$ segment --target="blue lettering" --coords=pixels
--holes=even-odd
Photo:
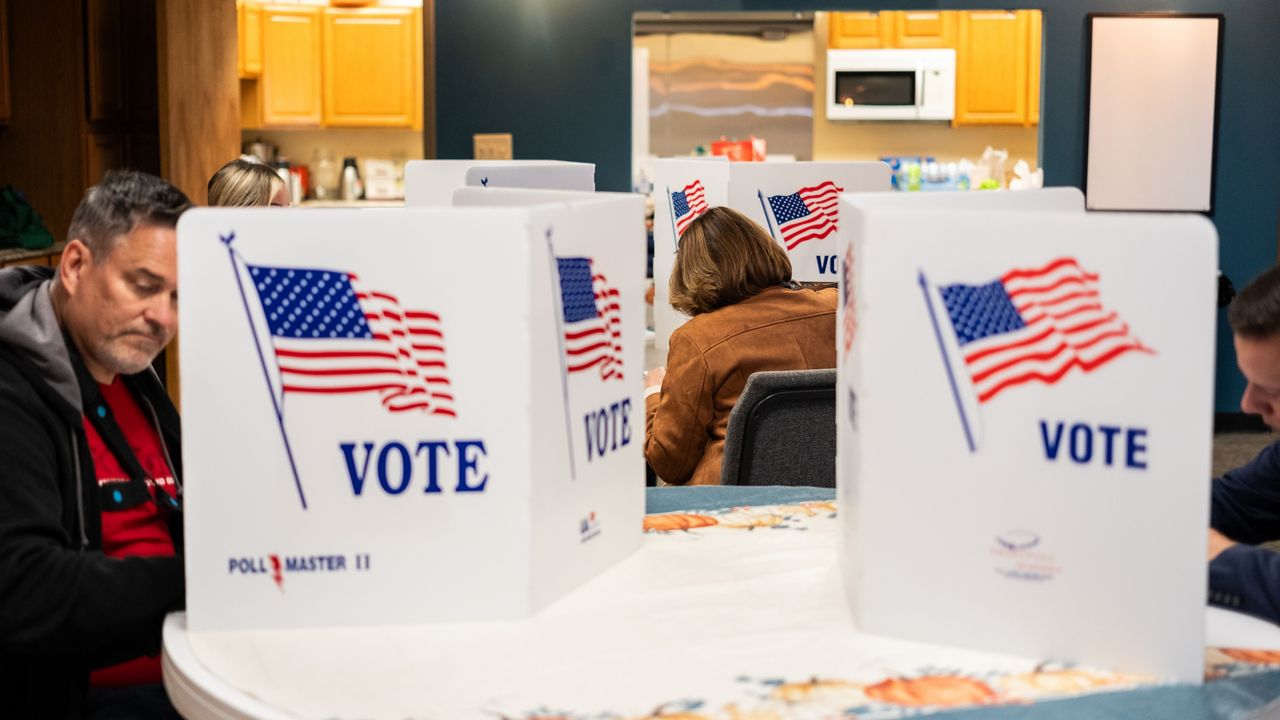
[[[427,484],[424,493],[437,493],[442,492],[438,483],[438,450],[444,449],[445,456],[449,454],[447,441],[421,441],[416,448],[415,455],[420,454],[425,449],[427,453],[428,462],[427,471]]]
[[[1049,460],[1055,460],[1058,454],[1060,447],[1063,428],[1063,423],[1059,421],[1055,425],[1055,430],[1052,441],[1049,436],[1048,423],[1042,419],[1039,423],[1046,457]]]
[[[1129,428],[1126,434],[1126,465],[1131,468],[1138,469],[1146,469],[1147,462],[1145,457],[1139,457],[1139,454],[1146,452],[1147,448],[1145,441],[1147,434],[1147,430],[1143,428]]]
[[[346,466],[354,495],[360,496],[367,476],[368,465],[374,446],[372,442],[363,443],[365,458],[361,470],[357,473],[354,455],[355,443],[341,443],[340,447],[344,455]]]
[[[458,457],[458,479],[457,492],[478,492],[483,491],[489,477],[488,473],[484,473],[477,485],[468,485],[467,480],[468,471],[477,472],[478,457],[470,457],[467,451],[473,448],[477,449],[479,457],[486,455],[483,440],[459,440],[454,442]]]
[[[1090,427],[1080,422],[1072,426],[1070,433],[1070,455],[1075,462],[1083,464],[1089,462],[1092,457],[1092,443],[1093,435]]]
[[[267,572],[265,564],[261,558],[230,558],[228,564],[228,571],[230,575],[238,572],[242,574],[258,574]]]
[[[629,421],[631,406],[630,398],[625,398],[584,415],[584,436],[589,462],[595,457],[602,457],[608,452],[616,451],[619,447],[628,445],[631,440],[631,425]]]
[[[818,256],[815,258],[819,274],[836,274],[836,265],[837,259],[836,255],[829,255],[827,256]]]
[[[1103,435],[1105,449],[1104,460],[1104,465],[1111,466],[1113,463],[1113,443],[1115,436],[1121,432],[1122,428],[1114,426],[1099,425],[1098,431]]]
[[[384,492],[391,495],[401,495],[408,489],[417,470],[416,463],[423,461],[424,494],[438,494],[442,492],[441,475],[454,469],[444,467],[451,455],[457,455],[458,492],[479,492],[485,490],[489,475],[480,464],[487,451],[483,440],[422,440],[415,443],[392,441],[382,444],[377,454],[377,480]],[[373,442],[355,443],[340,443],[353,493],[360,497],[369,477],[370,463],[377,445]],[[359,445],[363,445],[364,459],[357,458]],[[455,451],[451,453],[451,441]]]
[[[631,432],[629,423],[630,409],[631,407],[630,398],[624,398],[621,402],[622,415],[621,424],[622,428],[621,432],[622,436],[621,444],[624,446],[629,444],[631,437]]]
[[[1147,469],[1147,428],[1128,428],[1118,425],[1099,424],[1095,426],[1080,421],[1070,425],[1065,439],[1068,445],[1068,453],[1072,461],[1079,464],[1088,464],[1095,459],[1095,444],[1101,448],[1096,456],[1100,465],[1111,467],[1119,464],[1121,451],[1118,445],[1123,437],[1125,464],[1128,468],[1142,470]],[[1055,461],[1061,453],[1065,423],[1061,421],[1051,422],[1040,419],[1039,426],[1042,444],[1047,461]]]
[[[607,408],[603,408],[597,413],[595,413],[595,441],[597,454],[602,456],[605,452],[608,441],[608,432],[609,428],[607,422]]]
[[[611,422],[609,423],[611,432],[607,433],[611,436],[612,442],[610,449],[612,451],[616,451],[618,446],[618,437],[620,433],[618,431],[620,402],[616,402],[610,405],[610,418]]]
[[[378,469],[379,483],[386,492],[394,495],[402,493],[407,488],[411,478],[412,468],[408,449],[402,444],[397,442],[392,442],[383,446],[378,458]],[[393,451],[400,457],[400,481],[398,485],[393,487],[389,481],[388,470],[388,460]]]

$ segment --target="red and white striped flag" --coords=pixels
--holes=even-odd
[[[281,400],[290,393],[327,395],[371,392],[379,394],[384,407],[391,412],[418,410],[433,415],[456,416],[445,358],[445,348],[441,319],[436,313],[403,309],[395,295],[358,288],[358,277],[341,271],[247,266],[260,301],[280,377]]]
[[[681,191],[672,192],[672,209],[677,239],[681,235],[692,220],[709,209],[705,199],[705,192],[701,181],[696,179]]]
[[[795,193],[768,197],[770,208],[778,225],[781,241],[787,250],[792,250],[804,242],[826,238],[838,229],[838,194],[844,190],[831,181],[825,181],[815,186],[802,188]]]
[[[611,286],[604,275],[594,271],[591,258],[583,257],[557,257],[561,289],[567,372],[571,374],[597,368],[602,380],[623,380],[622,327],[620,297],[617,289]]]
[[[1037,268],[1011,270],[990,283],[979,285],[954,284],[939,288],[979,403],[984,403],[1008,389],[1031,381],[1054,385],[1074,370],[1088,374],[1126,353],[1154,353],[1131,333],[1131,328],[1116,313],[1105,309],[1100,301],[1097,274],[1085,271],[1074,258],[1060,258]]]

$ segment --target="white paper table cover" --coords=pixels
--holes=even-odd
[[[816,502],[647,516],[648,533],[641,551],[529,620],[392,627],[201,634],[186,634],[180,614],[171,617],[166,627],[166,683],[178,709],[189,717],[417,718],[564,718],[602,720],[645,717],[738,719],[848,717],[893,718],[956,707],[1026,702],[1099,690],[1131,688],[1155,679],[1059,665],[1042,658],[1018,658],[906,642],[856,633],[845,603],[835,559],[835,504]],[[1237,672],[1250,665],[1218,652],[1218,671]]]

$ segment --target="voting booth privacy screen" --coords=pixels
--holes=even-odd
[[[740,211],[765,229],[786,251],[793,267],[793,279],[800,282],[835,282],[838,276],[836,238],[840,221],[837,197],[844,192],[889,191],[891,170],[883,162],[807,162],[783,163],[721,162],[681,159],[663,159],[656,162],[655,173],[654,259],[656,348],[666,352],[670,333],[688,318],[671,308],[668,285],[679,237],[690,222],[709,208],[724,205]]]
[[[637,198],[619,197],[521,208],[462,208],[322,211],[195,210],[179,222],[184,433],[187,607],[192,631],[411,623],[524,616],[637,549],[643,511],[641,394],[643,271],[642,208]]]
[[[1212,225],[1201,217],[1090,214],[1014,208],[981,213],[904,205],[880,207],[853,196],[843,198],[840,250],[844,263],[838,324],[838,484],[844,535],[840,555],[854,618],[862,632],[1106,667],[1193,683],[1202,681],[1214,337],[1216,238]]]
[[[422,160],[406,162],[404,186],[406,207],[451,206],[453,192],[461,187],[518,188],[552,189],[588,192],[594,191],[594,164],[552,160]]]

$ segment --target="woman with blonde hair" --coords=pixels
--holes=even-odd
[[[290,203],[289,190],[284,180],[277,172],[251,156],[243,156],[227,163],[214,174],[208,184],[208,206],[239,207],[256,207],[260,206],[287,207]]]
[[[837,289],[804,289],[792,281],[792,267],[786,252],[757,224],[735,210],[716,206],[692,221],[680,238],[670,282],[671,305],[692,318],[671,334],[666,368],[657,368],[646,375],[646,421],[645,458],[654,472],[666,482],[677,484],[718,484],[728,417],[752,372],[835,367]]]

